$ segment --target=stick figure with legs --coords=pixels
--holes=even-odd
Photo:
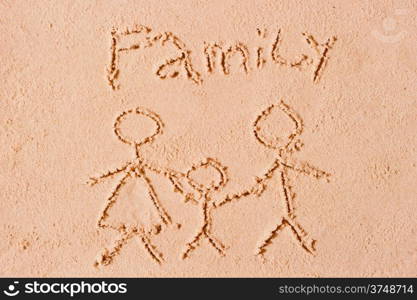
[[[227,184],[227,180],[226,168],[213,158],[209,158],[190,168],[186,174],[188,184],[200,194],[198,205],[201,207],[202,219],[202,224],[198,232],[194,237],[193,240],[188,243],[182,257],[184,259],[188,258],[191,252],[195,250],[200,244],[201,240],[207,239],[210,245],[217,250],[220,255],[224,257],[225,246],[220,241],[215,238],[211,232],[212,221],[211,214],[212,210],[214,207],[212,197],[213,192],[218,191]],[[198,180],[192,177],[197,173],[207,171],[209,172],[214,170],[219,175],[219,179],[210,180],[210,182],[200,182],[206,180]]]
[[[117,174],[123,174],[123,175],[109,197],[98,221],[98,227],[104,229],[114,229],[120,233],[120,238],[115,241],[114,245],[110,250],[106,249],[96,263],[96,265],[106,265],[112,262],[113,258],[118,254],[123,246],[131,239],[135,237],[143,244],[150,257],[158,263],[161,263],[163,259],[162,255],[151,242],[151,235],[159,233],[162,227],[171,224],[171,218],[162,206],[156,193],[151,180],[146,173],[149,171],[155,172],[168,178],[172,181],[175,178],[182,175],[174,171],[157,167],[152,165],[145,160],[140,153],[140,149],[143,145],[152,143],[157,135],[162,134],[164,125],[157,114],[139,106],[138,108],[125,111],[117,117],[114,126],[114,132],[120,141],[135,148],[135,159],[126,163],[121,167],[103,174],[97,177],[91,177],[88,183],[92,186],[101,182],[105,179],[110,178]],[[129,223],[127,220],[118,220],[117,222],[110,220],[111,212],[119,205],[127,205],[126,201],[118,201],[122,188],[132,179],[137,179],[147,193],[147,198],[151,201],[150,209],[153,214],[157,216],[158,221],[152,224],[147,224],[140,220],[134,220]],[[132,139],[123,134],[121,129],[121,125],[128,116],[133,117],[146,118],[154,122],[156,129],[151,135],[138,139]],[[132,199],[132,201],[144,201],[147,199]]]
[[[303,126],[301,118],[286,104],[282,100],[277,104],[271,105],[260,114],[256,119],[253,125],[253,133],[258,142],[267,148],[276,152],[276,157],[274,161],[264,174],[256,178],[256,183],[251,187],[241,192],[226,196],[225,198],[215,203],[216,208],[217,207],[250,195],[260,196],[264,192],[267,187],[267,183],[273,179],[277,180],[278,186],[278,193],[279,199],[285,200],[285,214],[277,223],[272,230],[257,248],[256,254],[261,256],[265,253],[267,248],[277,236],[280,231],[287,227],[290,229],[303,249],[309,253],[314,254],[316,241],[310,237],[297,220],[295,213],[293,204],[294,196],[288,181],[288,172],[292,171],[318,179],[323,178],[327,180],[330,174],[315,167],[306,162],[299,162],[292,159],[291,154],[295,151],[300,151],[302,144],[298,138],[303,130]],[[290,119],[295,128],[288,135],[268,137],[262,133],[263,128],[262,124],[266,121],[273,111],[281,113],[281,117]]]

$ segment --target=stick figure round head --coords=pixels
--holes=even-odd
[[[122,112],[116,119],[114,126],[114,131],[117,137],[124,143],[131,145],[139,146],[145,144],[153,142],[154,138],[158,135],[162,134],[164,125],[162,121],[159,116],[155,113],[145,108],[141,107],[137,107],[136,109],[132,109]],[[150,133],[141,134],[141,136],[133,138],[123,133],[121,128],[122,122],[131,117],[136,118],[141,118],[145,120],[149,120],[153,122],[156,128]]]
[[[211,191],[218,190],[222,187],[227,183],[227,177],[226,168],[213,158],[207,158],[207,159],[191,167],[186,174],[189,184],[195,189],[203,193]]]
[[[282,100],[280,103],[271,105],[258,116],[254,123],[254,134],[259,143],[268,148],[280,151],[286,151],[288,152],[295,148],[297,151],[301,143],[297,138],[302,132],[303,127],[301,118],[286,104]],[[280,127],[276,129],[277,132],[274,130],[276,126]],[[266,123],[275,123],[271,125]]]

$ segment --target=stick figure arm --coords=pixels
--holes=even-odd
[[[239,200],[252,194],[250,190],[245,190],[240,192],[231,194],[227,194],[225,197],[218,200],[217,200],[213,203],[214,207],[219,207],[224,205],[227,204],[238,201]]]
[[[146,161],[142,161],[142,165],[147,169],[153,172],[163,176],[167,178],[173,187],[174,192],[181,194],[184,198],[184,202],[190,202],[196,205],[201,197],[201,195],[193,189],[187,185],[186,175],[184,173],[167,168],[161,167],[158,166]],[[185,179],[185,183],[183,182]]]
[[[187,176],[186,175],[178,171],[177,171],[170,169],[157,166],[145,161],[144,160],[143,164],[145,168],[151,171],[161,175],[167,178],[174,188],[174,191],[179,193],[183,195],[186,195],[185,187],[181,181],[183,179]]]
[[[270,168],[263,174],[259,177],[256,178],[257,182],[265,182],[272,178],[277,170],[280,170],[282,167],[282,161],[278,159],[276,159]]]
[[[214,207],[219,207],[232,202],[235,202],[243,198],[247,197],[251,195],[254,195],[258,197],[262,195],[266,188],[266,184],[264,183],[270,178],[268,177],[264,178],[256,178],[256,183],[251,186],[252,187],[248,188],[236,193],[228,194],[225,197],[215,201],[214,203]]]
[[[184,198],[185,203],[189,202],[192,204],[198,204],[198,200],[201,199],[202,195],[201,193],[192,188],[188,185],[180,181],[185,178],[185,174],[180,173],[178,174],[169,176],[169,179],[174,188],[174,192],[181,194]]]
[[[98,176],[92,177],[91,176],[87,182],[90,186],[93,186],[99,183],[105,179],[113,176],[119,173],[124,172],[125,172],[128,167],[133,163],[129,162],[125,164],[122,167],[114,169],[115,170],[110,170]]]
[[[287,162],[283,163],[283,166],[287,168],[291,169],[299,173],[306,175],[311,176],[317,179],[321,179],[323,178],[329,181],[329,176],[330,178],[331,174],[324,171],[314,166],[313,166],[307,162],[301,161],[302,162],[296,161],[290,161],[292,162]]]
[[[142,163],[145,168],[151,171],[164,176],[171,180],[171,178],[180,178],[185,176],[186,175],[178,171],[173,170],[168,168],[160,167],[149,162],[145,161],[142,162]]]

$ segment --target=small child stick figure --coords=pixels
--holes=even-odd
[[[317,179],[323,178],[328,179],[329,174],[305,162],[298,162],[291,159],[292,152],[301,150],[302,143],[297,137],[302,133],[303,127],[301,118],[286,104],[282,101],[276,105],[271,105],[258,116],[253,125],[253,132],[257,141],[267,148],[276,151],[276,158],[267,171],[259,177],[256,177],[256,183],[249,188],[239,193],[228,195],[220,201],[215,203],[216,208],[223,205],[250,195],[260,196],[265,191],[268,182],[275,177],[278,182],[278,192],[280,199],[284,199],[286,208],[285,216],[279,220],[277,224],[257,249],[257,255],[263,255],[267,248],[280,231],[287,227],[291,230],[302,247],[311,254],[315,254],[315,240],[310,238],[307,233],[297,221],[294,210],[293,203],[294,195],[289,184],[287,175],[288,171],[292,171],[313,177]],[[267,137],[262,132],[263,124],[273,112],[281,113],[281,117],[286,117],[290,119],[294,125],[294,130],[286,136],[279,136]]]
[[[107,172],[97,177],[91,177],[88,183],[92,186],[99,183],[105,179],[120,173],[124,174],[109,197],[98,221],[98,227],[104,229],[110,228],[118,231],[121,236],[110,251],[106,249],[95,265],[106,265],[112,262],[113,258],[118,254],[123,246],[133,237],[137,237],[152,258],[158,263],[162,263],[162,254],[157,251],[156,247],[151,244],[151,235],[160,233],[161,225],[170,225],[171,219],[161,204],[150,179],[147,175],[147,171],[152,171],[167,177],[172,181],[172,179],[184,175],[168,169],[161,169],[146,162],[140,153],[140,147],[146,144],[151,144],[156,136],[162,134],[163,124],[160,118],[154,113],[144,108],[139,107],[121,113],[116,119],[114,126],[114,132],[120,141],[135,148],[135,159],[127,162],[119,168]],[[126,201],[118,201],[121,189],[130,181],[134,178],[138,180],[147,194],[150,204],[146,208],[148,215],[156,215],[159,220],[155,222],[144,220],[135,219],[131,220],[113,220],[109,219],[111,216],[110,212],[115,210],[118,206],[127,205]],[[153,134],[137,140],[129,138],[122,133],[121,125],[126,116],[133,116],[150,119],[155,123],[156,129]],[[145,201],[147,199],[134,199],[134,201],[140,201],[133,204]]]
[[[202,217],[202,225],[197,233],[191,242],[187,243],[187,246],[182,256],[183,259],[186,259],[192,251],[198,247],[202,239],[206,238],[209,242],[217,251],[222,256],[224,256],[224,252],[225,246],[212,235],[211,230],[212,219],[211,218],[211,212],[213,208],[212,193],[219,190],[226,184],[227,180],[226,168],[212,158],[207,158],[207,159],[192,167],[186,174],[189,185],[193,187],[196,191],[202,195],[199,205],[201,206]],[[197,172],[206,171],[214,171],[219,174],[219,179],[204,183],[192,178]]]

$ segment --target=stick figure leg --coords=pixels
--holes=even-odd
[[[309,238],[307,233],[296,220],[294,215],[293,198],[294,197],[289,186],[286,171],[285,169],[280,172],[281,177],[280,184],[280,192],[281,198],[286,202],[287,215],[282,220],[282,224],[285,226],[289,226],[292,232],[295,236],[300,244],[303,248],[305,250],[311,254],[315,254],[315,247],[314,249],[315,240]]]
[[[209,241],[209,242],[217,251],[221,256],[224,256],[225,254],[224,249],[225,251],[225,246],[218,240],[209,233],[207,232],[205,232],[205,235]]]
[[[105,248],[101,254],[99,256],[94,265],[97,267],[101,265],[102,266],[106,266],[112,263],[114,258],[119,254],[121,250],[128,242],[134,235],[135,234],[124,232],[122,232],[121,236],[115,241],[113,246],[109,249]]]
[[[150,236],[148,234],[144,233],[146,232],[142,229],[137,232],[137,233],[139,240],[143,245],[148,253],[154,261],[160,264],[163,262],[163,256],[151,242]]]
[[[286,217],[288,218],[284,218],[283,222],[288,225],[293,233],[296,237],[299,242],[304,249],[311,254],[315,254],[315,243],[316,241],[310,237],[308,235],[304,229],[303,229],[299,223],[297,223],[294,217]]]
[[[185,259],[189,257],[189,254],[199,246],[200,241],[204,235],[204,233],[202,229],[194,238],[191,242],[187,243],[187,247],[185,251],[183,253],[182,258]]]
[[[297,223],[294,217],[287,216],[283,218],[279,224],[274,228],[268,236],[257,249],[257,255],[263,255],[266,251],[267,248],[278,235],[279,232],[288,226],[291,230],[304,250],[311,254],[315,254],[315,240],[309,237],[306,232],[301,226],[301,225]]]
[[[258,247],[256,254],[261,256],[265,253],[268,246],[272,243],[273,239],[277,237],[279,232],[286,227],[286,223],[284,223],[284,219],[282,219],[280,223],[271,231],[267,238],[263,240],[262,244]]]

